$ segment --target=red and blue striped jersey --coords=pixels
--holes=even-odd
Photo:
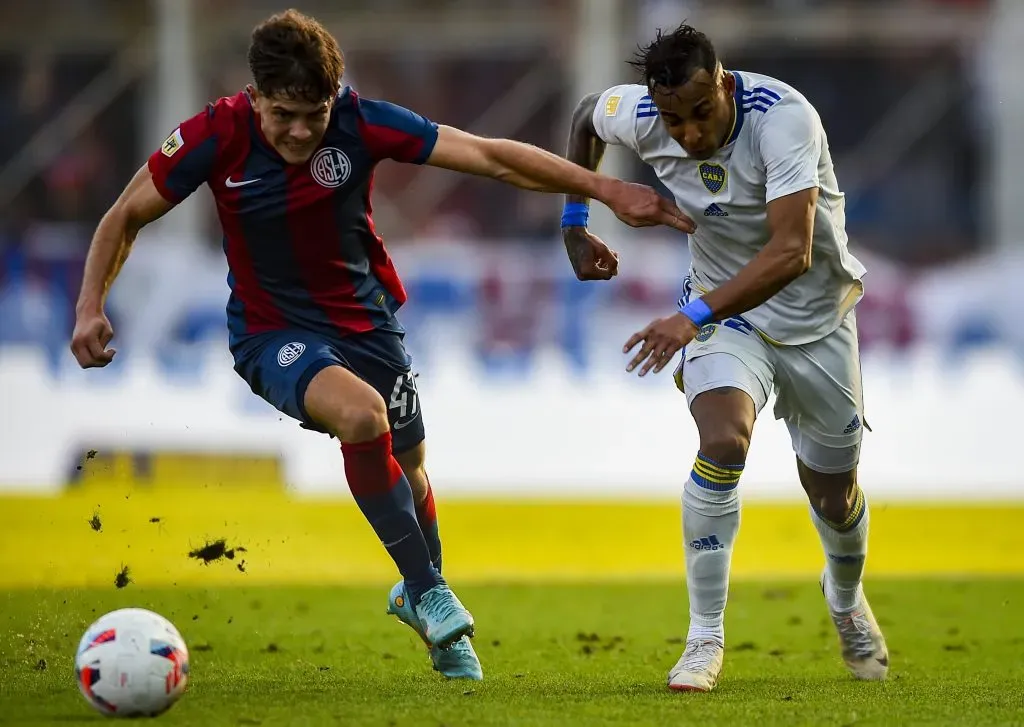
[[[252,334],[295,327],[340,336],[381,328],[399,328],[394,314],[406,299],[406,292],[372,220],[371,195],[375,165],[384,158],[422,165],[430,155],[437,140],[437,124],[404,108],[386,102],[360,98],[351,88],[341,89],[333,107],[325,136],[307,164],[289,166],[265,139],[247,92],[219,100],[182,124],[149,159],[148,166],[158,191],[169,201],[177,204],[206,182],[212,190],[223,232],[223,244],[229,267],[228,325],[232,346]]]

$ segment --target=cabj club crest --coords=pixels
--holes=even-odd
[[[710,162],[705,162],[699,165],[699,173],[704,186],[713,194],[718,194],[726,186],[727,178],[727,171],[721,164]]]

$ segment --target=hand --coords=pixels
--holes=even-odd
[[[563,239],[567,253],[577,278],[582,281],[593,280],[607,280],[617,275],[618,267],[618,255],[601,240],[583,227],[568,227],[563,230]]]
[[[101,310],[90,314],[78,314],[71,342],[71,350],[82,369],[107,366],[112,360],[117,351],[105,348],[113,336],[113,330],[109,320]]]
[[[685,214],[671,201],[662,196],[652,188],[644,185],[623,182],[619,180],[612,180],[606,193],[601,200],[614,212],[619,220],[633,227],[666,225],[685,233],[693,233],[696,228],[694,221]]]
[[[655,320],[641,331],[630,337],[623,349],[623,353],[628,353],[641,342],[644,344],[625,369],[630,372],[642,363],[645,363],[638,376],[644,376],[653,368],[655,373],[660,372],[672,359],[676,352],[683,348],[696,336],[698,329],[691,319],[679,312],[671,316]]]

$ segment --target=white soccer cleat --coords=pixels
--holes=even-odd
[[[888,674],[889,657],[885,640],[864,593],[862,586],[858,586],[856,605],[851,611],[835,611],[825,596],[829,611],[837,631],[842,651],[842,657],[848,669],[856,679],[878,681],[884,680]],[[822,592],[826,594],[825,583],[827,572],[822,575],[821,582]]]
[[[668,688],[679,691],[688,691],[709,692],[715,687],[722,670],[724,658],[724,647],[715,641],[705,640],[692,640],[687,642],[684,652],[670,672],[668,678]]]

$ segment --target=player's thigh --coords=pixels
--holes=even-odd
[[[706,456],[730,464],[744,461],[756,416],[766,403],[773,381],[773,369],[765,343],[751,327],[730,318],[726,323],[704,326],[686,350],[676,373],[676,385],[686,394],[690,410],[700,433],[701,450]]]
[[[858,465],[864,425],[863,400],[856,321],[852,312],[837,330],[820,340],[800,346],[781,347],[774,350],[777,376],[777,393],[775,417],[786,421],[797,457],[810,471],[828,474],[853,473]]]
[[[341,365],[324,367],[312,377],[304,391],[303,402],[307,417],[316,425],[337,437],[341,442],[358,442],[371,440],[389,431],[384,403],[378,392],[354,373]]]
[[[405,348],[403,333],[385,330],[375,330],[369,332],[347,337],[338,343],[340,351],[352,370],[379,394],[383,401],[392,436],[393,446],[396,457],[417,447],[424,441],[425,433],[420,398],[412,368],[412,360]]]
[[[320,431],[328,431],[314,422],[306,410],[305,395],[310,382],[322,371],[328,368],[346,365],[330,339],[318,333],[295,329],[254,335],[234,348],[235,370],[246,382],[252,391],[283,413],[297,420],[308,428]]]

